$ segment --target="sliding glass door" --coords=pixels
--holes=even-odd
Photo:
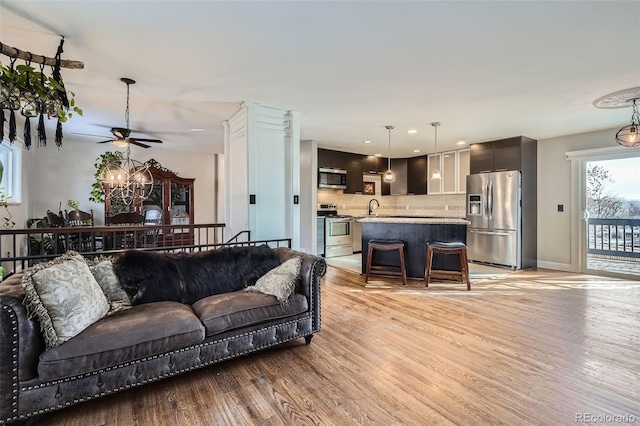
[[[582,268],[583,272],[607,275],[621,275],[640,278],[640,156],[636,153],[623,158],[605,159],[589,158],[584,160],[584,198],[583,227]]]

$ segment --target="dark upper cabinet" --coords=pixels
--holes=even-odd
[[[362,169],[364,173],[378,174],[386,172],[387,167],[387,158],[372,156],[363,156],[362,163]]]
[[[523,136],[519,136],[495,141],[475,144],[470,145],[470,173],[474,174],[487,172],[513,170],[522,170],[524,161],[526,161],[527,153],[531,151],[531,147],[535,147],[536,141]],[[536,148],[533,148],[534,153]]]
[[[507,139],[501,140],[494,142],[494,171],[521,170],[521,138],[511,138]]]
[[[349,153],[338,151],[322,149],[318,149],[318,168],[325,168],[340,169],[347,170],[347,164],[350,160]]]
[[[347,187],[344,191],[344,193],[354,194],[357,193],[362,193],[363,189],[362,155],[350,153],[343,153],[344,167],[347,171]]]
[[[414,157],[407,159],[407,193],[416,195],[427,194],[427,156],[420,156],[418,157]]]
[[[324,149],[318,149],[317,157],[318,163],[318,167],[321,168],[332,168],[331,165],[331,155],[332,151]]]
[[[494,142],[486,142],[484,143],[470,144],[470,173],[473,174],[490,172],[494,170]]]

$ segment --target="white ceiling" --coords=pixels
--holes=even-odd
[[[76,101],[84,110],[84,118],[72,118],[65,126],[65,138],[80,138],[72,132],[110,136],[109,127],[124,126],[126,87],[119,77],[132,77],[138,83],[131,87],[131,127],[142,132],[132,136],[163,138],[163,148],[207,152],[223,152],[223,121],[236,111],[242,101],[302,112],[301,138],[318,140],[318,146],[368,154],[387,153],[388,134],[384,126],[393,123],[392,157],[412,156],[415,147],[432,153],[434,136],[430,121],[443,122],[438,131],[438,151],[454,148],[460,139],[472,143],[520,135],[541,139],[629,125],[631,109],[596,109],[591,102],[605,94],[640,85],[640,1],[439,1],[297,2],[137,1],[0,1],[0,41],[23,50],[54,57],[61,33],[66,37],[63,58],[83,61],[84,70],[63,70],[66,87],[76,93]],[[201,133],[188,131],[194,128],[205,128]],[[88,137],[87,144],[101,139]],[[413,127],[418,134],[406,134]]]

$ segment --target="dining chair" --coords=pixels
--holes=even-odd
[[[49,210],[47,210],[47,217],[48,223],[50,227],[62,227],[66,226],[66,224],[62,214],[58,215],[53,212]]]
[[[144,225],[157,226],[162,225],[162,211],[155,209],[150,209],[145,212],[144,219]],[[160,233],[160,228],[156,229],[145,231],[145,247],[156,247],[159,233]]]
[[[70,248],[81,252],[86,251],[94,251],[97,249],[102,247],[102,235],[97,235],[93,232],[80,232],[71,234],[69,241]],[[69,227],[90,227],[94,226],[93,209],[89,213],[79,210],[73,210],[69,212],[65,211],[65,215],[67,219],[67,223]]]
[[[116,231],[108,233],[114,248],[137,248],[144,247],[146,238],[144,231],[131,231],[117,232]],[[110,217],[107,217],[107,225],[117,227],[136,226],[144,224],[144,216],[138,213],[132,212],[120,213]]]

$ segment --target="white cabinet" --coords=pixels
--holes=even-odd
[[[428,194],[453,194],[466,192],[466,177],[469,173],[470,158],[469,153],[469,149],[451,151],[440,153],[432,154],[428,156],[427,182]],[[437,168],[440,172],[441,179],[432,179],[433,173]]]
[[[433,179],[433,172],[437,169],[442,173],[441,163],[442,155],[439,153],[435,154],[428,155],[427,170],[427,194],[442,194],[442,179]]]
[[[457,192],[457,151],[450,151],[441,153],[441,171],[442,181],[441,188],[443,194],[451,194]]]

